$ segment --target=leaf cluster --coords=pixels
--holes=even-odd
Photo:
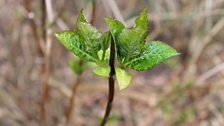
[[[110,52],[109,47],[112,39],[115,43],[116,47],[116,55],[118,63],[118,67],[115,68],[116,72],[116,77],[120,89],[124,89],[130,84],[131,80],[131,75],[124,69],[128,68],[140,71],[145,70],[151,68],[157,64],[173,56],[178,55],[177,51],[170,46],[166,44],[159,41],[145,42],[148,35],[148,29],[149,29],[147,17],[147,9],[145,8],[135,20],[135,26],[131,28],[126,28],[120,21],[110,18],[104,18],[109,28],[109,31],[101,33],[95,28],[89,24],[84,15],[82,10],[77,20],[77,31],[66,31],[55,33],[56,36],[61,43],[72,52],[83,60],[95,63],[100,66],[94,70],[94,73],[101,76],[108,77],[110,72],[110,68],[108,65]]]

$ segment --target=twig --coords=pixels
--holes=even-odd
[[[104,117],[102,121],[100,126],[105,126],[106,123],[108,119],[112,108],[112,104],[114,96],[114,85],[115,79],[114,81],[115,71],[115,65],[114,67],[115,61],[115,48],[114,39],[112,38],[110,50],[110,54],[109,65],[111,70],[110,71],[109,82],[109,93],[107,105]]]
[[[46,34],[42,37],[46,37],[46,43],[44,59],[43,75],[43,79],[41,85],[41,89],[40,106],[40,126],[45,126],[46,124],[46,117],[45,102],[47,98],[48,94],[48,88],[49,70],[49,64],[51,49],[52,40],[51,39],[52,31],[51,26],[47,26],[49,27],[46,27]],[[46,8],[47,20],[48,24],[52,23],[54,19],[53,11],[52,6],[51,0],[46,0],[41,2],[46,2],[42,4],[47,6],[42,8]],[[44,20],[45,17],[43,17]],[[45,27],[44,24],[43,26]],[[42,10],[44,11],[46,10]],[[44,13],[46,12],[42,12]],[[44,16],[46,15],[42,15]]]
[[[41,0],[42,7],[41,5],[42,9],[42,18],[41,22],[42,28],[42,36],[45,43],[46,40],[46,15],[47,17],[46,12],[46,7],[45,0]]]
[[[32,7],[30,1],[31,0],[24,0],[24,4],[26,11],[27,9],[28,14],[28,18],[30,22],[30,25],[32,29],[34,35],[36,47],[37,49],[38,55],[42,57],[44,54],[44,53],[41,47],[40,42],[40,38],[37,31],[37,25],[34,19],[34,13],[32,11]]]
[[[224,26],[224,17],[223,17],[218,21],[220,22],[217,22],[207,34],[207,36],[203,38],[199,37],[193,38],[191,43],[196,43],[200,40],[201,42],[199,47],[199,45],[195,45],[194,50],[191,52],[192,56],[190,61],[189,61],[187,69],[184,76],[184,81],[187,81],[189,79],[189,75],[194,75],[195,71],[195,64],[199,58],[204,48],[210,43],[212,39]]]
[[[224,69],[224,63],[222,63],[209,70],[203,74],[201,75],[196,83],[200,85],[201,84],[207,79],[219,72],[223,71]]]
[[[79,73],[76,79],[73,84],[71,95],[69,99],[68,107],[67,108],[65,113],[66,121],[66,125],[69,126],[70,121],[71,119],[71,115],[73,111],[74,105],[74,101],[75,95],[80,84],[81,76],[82,72],[80,73]],[[82,59],[79,63],[80,67],[82,67],[83,63]]]

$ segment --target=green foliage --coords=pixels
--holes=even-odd
[[[84,60],[93,62],[97,62],[97,59],[92,56],[92,55],[85,51],[86,50],[81,49],[80,45],[79,36],[77,32],[69,31],[62,31],[64,32],[55,33],[55,35],[62,44],[72,52],[76,55],[80,57],[80,58]]]
[[[166,59],[179,54],[180,53],[177,53],[175,49],[174,49],[168,45],[164,43],[158,41],[155,41],[147,43],[146,42],[143,53],[141,53],[138,57],[134,58],[125,64],[127,66],[132,69],[139,70],[143,70],[151,68],[155,65],[165,60]]]
[[[171,57],[179,54],[175,49],[164,43],[157,41],[149,42],[145,44],[145,40],[148,35],[148,30],[147,9],[145,8],[135,20],[135,26],[132,28],[126,28],[120,21],[109,18],[104,18],[110,30],[102,34],[98,30],[92,26],[88,22],[83,14],[83,10],[81,11],[79,16],[77,20],[77,31],[69,31],[59,32],[55,34],[59,41],[67,48],[76,55],[82,59],[91,62],[95,62],[99,67],[94,70],[95,75],[96,74],[104,77],[108,77],[110,72],[110,67],[108,66],[110,49],[109,48],[112,39],[114,40],[116,47],[116,56],[120,67],[116,67],[116,77],[119,87],[121,90],[127,87],[131,81],[131,75],[125,71],[126,68],[130,68],[136,70],[145,70],[151,68],[157,64]],[[73,64],[72,67],[74,71],[79,72],[78,66]]]

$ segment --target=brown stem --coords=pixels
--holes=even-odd
[[[47,29],[46,32],[46,49],[44,59],[43,75],[43,79],[41,85],[41,89],[40,106],[40,126],[45,126],[45,120],[46,116],[45,118],[46,113],[45,108],[45,102],[48,96],[48,82],[49,74],[50,68],[49,70],[50,58],[51,43],[52,42],[51,39],[50,35],[51,36],[52,34],[51,29]]]
[[[109,65],[111,69],[109,79],[109,92],[107,105],[104,117],[102,121],[100,126],[105,126],[106,123],[108,119],[112,108],[112,104],[114,96],[114,85],[115,79],[114,81],[115,71],[115,65],[114,67],[115,59],[115,47],[113,38],[111,37],[112,38],[110,50],[110,54]]]
[[[45,104],[48,94],[48,82],[50,70],[50,66],[49,68],[50,62],[51,51],[52,37],[51,39],[52,34],[52,30],[50,26],[49,27],[46,27],[46,22],[49,23],[53,21],[54,19],[53,13],[51,0],[47,1],[48,0],[42,0],[43,4],[41,5],[46,6],[42,8],[44,12],[42,13],[46,13],[46,15],[44,14],[41,16],[45,16],[48,18],[42,17],[42,20],[45,20],[42,25],[43,29],[47,28],[46,29],[45,35],[43,35],[43,40],[47,41],[45,43],[44,61],[43,68],[43,76],[41,84],[41,88],[40,105],[39,107],[40,111],[40,126],[45,126],[46,124],[46,113]]]
[[[43,50],[42,49],[40,44],[40,40],[37,29],[37,25],[35,21],[33,15],[34,17],[33,13],[34,14],[32,11],[32,6],[30,0],[24,0],[24,4],[25,8],[27,11],[29,16],[28,17],[30,24],[30,26],[33,32],[35,40],[36,47],[37,49],[38,55],[42,57],[44,54]]]
[[[42,35],[45,43],[46,39],[46,15],[47,17],[46,12],[46,7],[45,0],[41,0],[42,14],[41,22],[42,28]]]
[[[66,125],[68,126],[70,122],[71,118],[71,115],[73,111],[74,105],[74,101],[75,95],[77,91],[78,87],[80,83],[81,77],[82,72],[80,73],[79,73],[76,80],[74,81],[72,89],[72,94],[70,98],[69,99],[68,107],[67,108],[65,113],[66,121]],[[82,59],[79,63],[80,67],[82,67],[83,63]]]

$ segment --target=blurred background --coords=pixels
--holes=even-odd
[[[97,126],[102,118],[106,107],[108,92],[108,85],[107,78],[103,78],[95,75],[92,71],[95,66],[91,65],[80,74],[76,74],[69,66],[68,60],[77,60],[77,58],[60,44],[52,33],[64,30],[75,30],[76,26],[76,19],[81,9],[84,8],[84,14],[93,25],[102,32],[107,31],[108,29],[103,17],[113,17],[123,22],[128,27],[133,26],[136,17],[144,7],[148,7],[148,16],[150,25],[149,32],[149,36],[146,41],[157,40],[164,41],[179,51],[181,55],[170,59],[158,65],[152,69],[141,72],[134,71],[130,71],[133,76],[131,84],[126,90],[120,91],[116,84],[116,92],[111,115],[107,126],[224,126],[224,0],[56,0],[0,0],[0,126],[38,126],[40,122],[45,119],[45,126],[64,126],[68,117],[65,114],[71,101],[71,95],[74,91],[73,111],[70,114],[70,126]]]

